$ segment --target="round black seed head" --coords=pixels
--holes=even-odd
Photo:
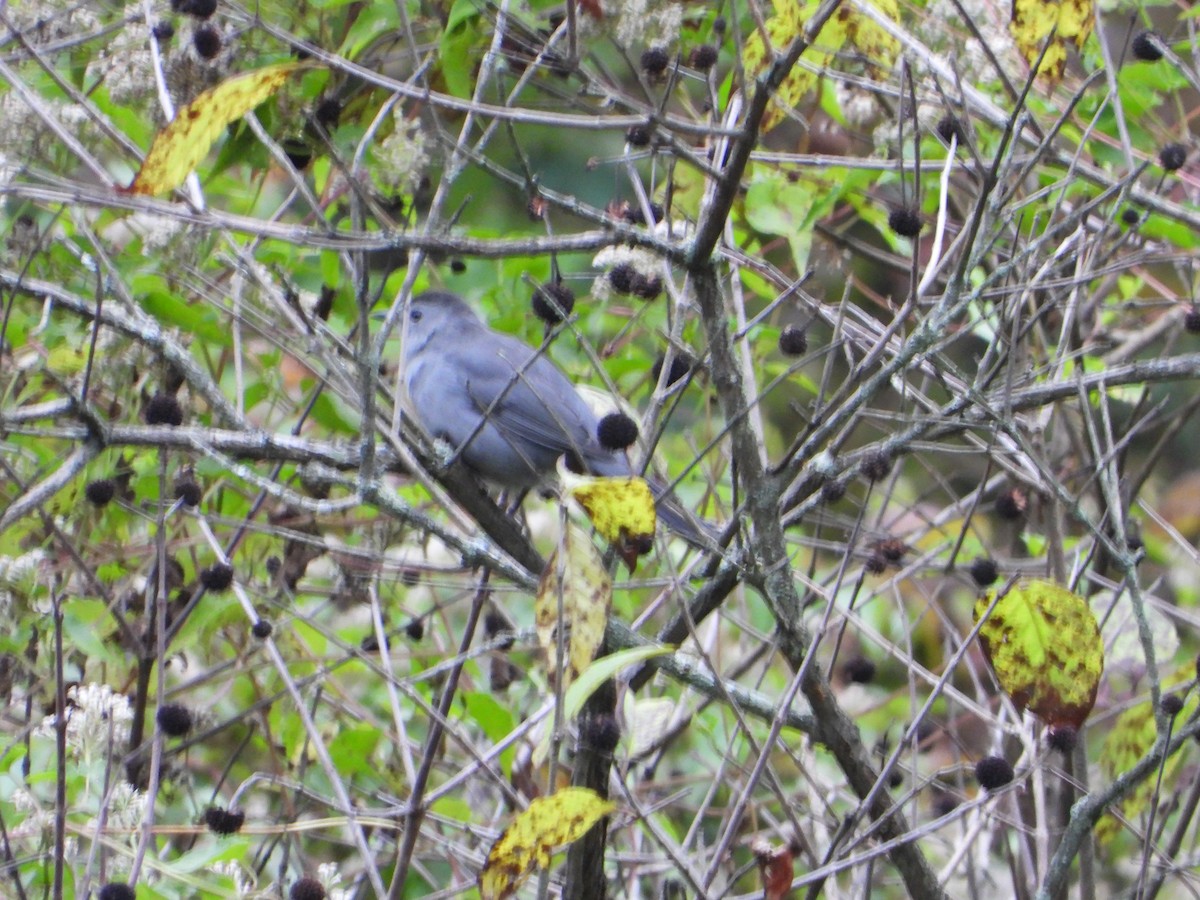
[[[456,274],[460,274],[466,271],[467,266],[464,260],[456,258],[456,259],[451,260],[450,267],[452,272]]]
[[[1013,768],[1004,758],[997,756],[988,756],[979,760],[975,767],[975,776],[981,786],[988,790],[995,790],[1004,786],[1011,782],[1014,776]]]
[[[219,592],[228,589],[232,583],[234,572],[233,567],[225,563],[219,563],[202,570],[199,574],[199,580],[206,590],[213,592]]]
[[[202,498],[202,490],[199,484],[194,480],[190,478],[182,478],[175,482],[175,497],[183,502],[183,504],[189,507],[194,507],[198,505]]]
[[[1015,487],[1003,491],[996,499],[994,507],[997,514],[1002,518],[1012,521],[1022,518],[1028,509],[1028,497],[1022,489]]]
[[[832,479],[824,482],[821,489],[822,501],[827,504],[835,503],[842,499],[846,492],[846,485],[844,481],[840,479]]]
[[[630,127],[627,131],[625,137],[627,143],[634,147],[643,147],[650,144],[652,136],[652,132],[649,126],[643,125],[636,125]]]
[[[890,563],[899,563],[908,551],[908,546],[901,540],[894,538],[888,538],[878,542],[876,551]]]
[[[289,892],[289,900],[325,900],[326,892],[321,882],[314,878],[306,877],[294,883]]]
[[[712,29],[715,34],[723,35],[727,28],[727,23],[725,17],[717,17],[713,22]]]
[[[555,325],[563,321],[572,312],[575,302],[575,294],[571,289],[560,281],[545,283],[536,288],[532,296],[531,304],[532,310],[536,316],[548,325]]]
[[[898,207],[891,210],[888,217],[888,224],[892,231],[901,236],[910,238],[915,237],[920,233],[922,226],[920,215],[915,209],[906,207]]]
[[[269,620],[259,619],[252,624],[252,634],[256,639],[264,640],[272,634],[273,628]]]
[[[408,638],[413,641],[419,641],[423,638],[425,631],[424,621],[418,618],[413,618],[405,627],[405,632]]]
[[[360,647],[363,652],[372,653],[379,651],[379,643],[376,635],[372,633],[363,638],[360,643]]]
[[[615,750],[619,742],[621,734],[620,726],[615,715],[611,713],[602,713],[595,715],[590,715],[583,718],[580,725],[580,738],[583,745],[591,748],[601,753],[610,754]]]
[[[129,884],[116,882],[112,882],[102,886],[97,894],[98,900],[135,900],[136,894],[135,889]]]
[[[633,280],[630,292],[639,298],[647,301],[652,300],[661,294],[663,287],[662,279],[658,276],[646,276],[638,275]]]
[[[210,60],[214,58],[220,53],[222,46],[222,40],[220,32],[211,26],[204,26],[195,30],[193,34],[193,45],[197,55],[203,59]]]
[[[1168,143],[1161,148],[1158,155],[1159,163],[1165,171],[1174,171],[1179,169],[1186,163],[1188,151],[1186,146],[1180,143]]]
[[[1073,751],[1078,741],[1078,731],[1074,726],[1067,724],[1058,724],[1050,728],[1047,734],[1047,743],[1051,748],[1065,755]]]
[[[337,294],[336,290],[332,285],[324,284],[321,288],[313,308],[313,315],[321,321],[328,321],[330,315],[332,311]]]
[[[847,660],[843,666],[843,675],[848,682],[862,684],[867,684],[874,680],[877,669],[876,664],[868,658],[862,656],[858,656]]]
[[[718,60],[718,50],[714,46],[705,44],[693,48],[689,56],[689,65],[693,68],[699,71],[706,71],[714,66]]]
[[[608,273],[608,280],[613,290],[619,294],[629,294],[635,281],[640,276],[636,269],[628,263],[622,263],[613,267]]]
[[[1200,309],[1193,307],[1185,313],[1183,321],[1184,327],[1187,332],[1191,334],[1200,334]]]
[[[882,450],[872,451],[861,461],[861,470],[866,477],[872,481],[877,481],[887,476],[892,466],[892,460],[890,454]]]
[[[872,553],[863,565],[867,573],[875,575],[883,574],[887,570],[888,561],[884,557],[877,553]]]
[[[113,499],[116,489],[115,482],[111,479],[106,478],[90,481],[85,488],[85,495],[88,501],[98,507],[106,505]]]
[[[1160,705],[1163,712],[1169,717],[1173,718],[1179,714],[1183,707],[1183,699],[1177,694],[1167,694],[1161,697]]]
[[[491,610],[485,615],[484,625],[485,635],[490,638],[494,637],[503,632],[511,631],[511,625],[505,616],[496,610]]]
[[[676,352],[673,357],[667,379],[666,387],[669,388],[687,376],[695,365],[695,359],[685,352]],[[665,360],[665,355],[660,355],[652,366],[651,374],[654,385],[659,382]]]
[[[144,413],[147,424],[152,425],[165,425],[176,427],[183,423],[183,410],[177,398],[171,394],[160,392],[152,396],[145,407]]]
[[[808,350],[808,341],[805,328],[794,325],[788,325],[782,331],[779,338],[779,349],[784,355],[791,356],[803,355]]]
[[[156,719],[158,726],[163,733],[170,737],[181,737],[187,734],[192,728],[194,724],[194,718],[192,712],[186,707],[180,704],[165,704],[157,710]]]
[[[960,119],[953,114],[948,113],[939,120],[936,126],[937,133],[944,143],[949,144],[955,138],[960,147],[966,142],[965,129]]]
[[[217,0],[178,0],[172,3],[172,8],[177,12],[203,20],[210,18],[217,10]]]
[[[169,40],[175,35],[175,28],[173,24],[166,20],[162,20],[154,24],[152,31],[153,37],[161,43]]]
[[[893,788],[898,788],[903,784],[904,778],[903,772],[897,769],[894,769],[889,775],[889,787]]]
[[[243,827],[245,820],[245,813],[241,811],[229,810],[218,807],[211,807],[204,812],[204,822],[210,831],[219,835],[227,835],[236,833]]]
[[[660,47],[654,47],[643,52],[640,60],[641,68],[650,75],[655,76],[661,75],[666,69],[670,61],[667,51]]]
[[[1131,54],[1138,60],[1151,62],[1160,60],[1164,55],[1160,37],[1152,31],[1147,30],[1139,33],[1134,37],[1130,45]]]
[[[1139,223],[1141,217],[1137,209],[1130,207],[1123,210],[1121,216],[1123,222],[1128,226],[1133,226]]]
[[[636,422],[627,415],[621,412],[613,412],[604,416],[599,422],[597,428],[597,436],[600,443],[605,449],[616,451],[625,449],[630,446],[636,441],[638,434],[638,427]]]
[[[986,587],[994,583],[998,577],[998,571],[996,563],[992,559],[985,557],[980,557],[973,560],[969,570],[972,578],[979,587]]]
[[[621,218],[632,224],[646,224],[646,218],[640,206],[626,203],[621,211]],[[665,211],[662,205],[657,203],[651,202],[649,205],[649,211],[655,222],[662,222],[665,216]]]
[[[327,131],[331,131],[337,127],[343,107],[339,101],[331,96],[321,100],[317,105],[313,114],[315,121]]]

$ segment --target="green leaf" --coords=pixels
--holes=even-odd
[[[140,303],[144,311],[156,319],[160,324],[177,327],[186,333],[200,339],[205,342],[223,346],[230,346],[230,338],[228,329],[222,326],[208,307],[201,305],[193,305],[183,302],[174,294],[163,291],[153,291],[140,296]]]
[[[372,758],[380,739],[379,729],[366,725],[341,729],[329,743],[329,752],[339,771],[346,775],[357,775],[377,772],[377,767]]]
[[[999,682],[1019,709],[1028,709],[1048,724],[1082,725],[1093,707],[1104,664],[1104,654],[1099,627],[1086,599],[1051,581],[1031,579],[1019,581],[999,599],[978,633]],[[993,589],[976,601],[975,621],[985,615],[997,594]]]
[[[449,93],[460,98],[471,98],[473,91],[478,53],[473,52],[484,35],[477,3],[473,0],[457,0],[451,9],[440,43],[441,48],[440,57],[443,76]]]

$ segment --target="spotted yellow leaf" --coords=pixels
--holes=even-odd
[[[1066,46],[1072,42],[1080,49],[1093,29],[1094,21],[1093,0],[1014,0],[1010,29],[1018,49],[1031,65],[1035,64],[1048,38],[1053,37],[1043,59],[1039,73],[1051,79],[1059,79],[1067,54]]]
[[[602,798],[593,790],[580,787],[567,787],[548,797],[534,799],[526,810],[517,816],[492,847],[479,879],[481,900],[503,900],[513,895],[535,866],[546,868],[554,849],[578,840],[597,822],[615,809],[615,804]]]
[[[552,555],[540,580],[535,606],[535,621],[539,641],[545,653],[551,680],[558,676],[558,629],[564,629],[565,661],[562,668],[564,690],[590,665],[603,640],[612,598],[612,580],[591,540],[578,528],[568,527],[560,546]]]
[[[214,142],[229,124],[252,110],[271,96],[294,72],[303,67],[302,63],[289,62],[271,66],[233,77],[206,91],[180,110],[174,120],[157,135],[136,177],[128,190],[132,194],[155,195],[167,192],[179,186],[205,156]]]
[[[598,532],[615,547],[630,568],[634,568],[638,556],[650,549],[656,525],[656,513],[653,495],[648,483],[642,477],[625,477],[575,478],[568,491],[582,506]]]
[[[1019,709],[1028,709],[1050,725],[1070,725],[1078,728],[1086,719],[1094,703],[1104,664],[1103,644],[1096,619],[1085,599],[1052,581],[1025,578],[1016,583],[998,601],[978,633],[1001,686]],[[994,589],[978,599],[975,608],[976,622],[987,612],[996,594]]]
[[[817,84],[820,74],[848,44],[864,57],[871,71],[888,68],[899,51],[899,43],[869,18],[857,12],[847,1],[823,27],[812,45],[779,85],[773,102],[764,116],[761,129],[764,133],[782,122],[788,109],[794,108]],[[774,64],[773,54],[781,51],[802,34],[805,25],[821,4],[816,0],[774,0],[774,14],[764,22],[770,50],[760,30],[755,29],[746,42],[743,52],[743,63],[748,76],[758,79]],[[898,0],[874,0],[873,6],[891,19],[898,19]]]

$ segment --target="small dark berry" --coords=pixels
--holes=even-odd
[[[1185,330],[1191,334],[1200,334],[1200,309],[1193,307],[1185,314],[1183,322]]]
[[[719,35],[723,34],[727,28],[727,23],[725,17],[718,17],[713,20],[712,28],[713,32]]]
[[[1162,711],[1169,717],[1173,718],[1179,714],[1183,707],[1184,703],[1183,699],[1177,694],[1167,694],[1162,696],[1160,703]]]
[[[718,60],[718,51],[714,46],[705,44],[693,48],[689,57],[689,63],[691,67],[699,71],[706,71],[714,66]]]
[[[604,754],[611,754],[616,748],[619,742],[621,734],[620,725],[615,715],[610,713],[585,716],[580,723],[580,739],[582,744]]]
[[[640,60],[641,68],[650,75],[655,76],[661,75],[666,69],[670,61],[669,55],[665,49],[660,47],[654,47],[643,52]]]
[[[960,119],[953,114],[948,113],[939,120],[936,126],[937,133],[944,143],[950,144],[952,140],[957,140],[957,144],[961,147],[966,141],[965,129]]]
[[[635,296],[647,301],[655,299],[662,292],[663,286],[662,279],[658,276],[643,276],[639,275],[633,279],[630,292]]]
[[[209,807],[204,814],[204,821],[209,830],[219,835],[229,835],[237,832],[243,827],[245,820],[245,815],[243,811],[228,810],[218,807]]]
[[[1121,216],[1122,220],[1126,225],[1131,226],[1138,224],[1141,218],[1140,213],[1135,209],[1131,207],[1123,210]]]
[[[628,144],[634,147],[643,147],[650,144],[652,136],[652,132],[649,126],[643,125],[636,125],[630,127],[627,131],[625,137]]]
[[[225,563],[219,563],[202,570],[199,575],[199,580],[207,591],[218,592],[228,589],[232,583],[234,572],[233,567]]]
[[[175,482],[175,497],[188,507],[194,507],[198,505],[202,498],[202,490],[198,483],[194,480],[190,478],[181,478]]]
[[[1160,148],[1158,159],[1163,169],[1167,171],[1174,171],[1179,169],[1186,163],[1188,151],[1185,145],[1178,143],[1170,143]]]
[[[110,502],[115,495],[116,487],[115,482],[111,479],[106,478],[92,481],[85,486],[85,495],[88,501],[98,507],[103,506]]]
[[[889,775],[889,787],[893,788],[897,788],[903,784],[904,779],[903,772],[897,769],[894,769]]]
[[[994,506],[996,513],[1003,518],[1009,520],[1018,520],[1024,515],[1028,507],[1028,497],[1022,489],[1014,487],[1001,493],[996,499]]]
[[[161,43],[169,40],[175,35],[175,27],[171,22],[164,20],[156,22],[152,29],[152,36]]]
[[[194,718],[192,713],[187,707],[180,704],[164,704],[157,710],[156,721],[161,731],[169,737],[181,737],[187,734],[192,728],[194,724]]]
[[[845,482],[839,479],[832,479],[824,482],[821,489],[822,500],[827,504],[835,503],[842,499],[846,492],[846,486]]]
[[[636,422],[627,415],[621,412],[613,412],[604,416],[599,422],[597,428],[597,436],[601,446],[606,449],[615,451],[622,450],[630,446],[636,441],[639,429]]]
[[[997,756],[988,756],[979,760],[975,767],[975,776],[981,786],[990,791],[1000,788],[1011,782],[1014,776],[1013,768],[1004,758]]]
[[[327,131],[332,131],[338,125],[342,111],[342,104],[335,98],[329,97],[321,100],[316,107],[313,114],[315,121]]]
[[[969,570],[971,577],[979,587],[986,587],[994,583],[998,577],[998,571],[996,563],[992,559],[985,557],[977,557],[972,563]]]
[[[695,359],[688,353],[680,351],[675,353],[672,359],[670,369],[668,373],[666,387],[670,388],[689,374],[696,364]],[[660,379],[666,355],[660,355],[651,368],[651,375],[653,383],[657,385]]]
[[[877,575],[882,574],[886,571],[888,563],[886,559],[877,553],[872,553],[867,559],[864,565],[866,572],[870,574]]]
[[[211,26],[204,26],[193,32],[193,45],[197,55],[203,59],[210,60],[216,57],[222,48],[222,40],[220,32]]]
[[[911,238],[918,236],[922,228],[921,217],[915,209],[904,207],[899,207],[891,210],[888,217],[889,227],[898,235]]]
[[[867,684],[874,680],[877,669],[876,664],[868,658],[861,656],[848,659],[843,666],[843,675],[848,682],[862,684]]]
[[[646,224],[646,218],[640,206],[631,204],[623,201],[619,217],[628,222],[635,225]],[[662,222],[665,216],[665,211],[661,204],[650,202],[649,206],[651,215],[655,222]]]
[[[612,288],[619,294],[628,294],[632,289],[635,279],[639,277],[637,270],[632,265],[622,262],[609,271],[607,277]]]
[[[1130,47],[1133,56],[1138,60],[1151,62],[1160,60],[1164,55],[1160,37],[1152,31],[1142,31],[1133,38]]]
[[[575,294],[571,289],[560,281],[544,283],[535,289],[531,301],[532,310],[536,316],[548,325],[555,325],[563,321],[572,312],[575,302]]]
[[[217,10],[217,0],[173,0],[172,7],[177,12],[203,20],[210,18]]]
[[[268,620],[262,619],[257,619],[252,626],[252,634],[256,639],[264,640],[272,634],[273,629],[272,625]]]
[[[320,291],[316,302],[313,308],[313,313],[320,321],[328,321],[330,315],[336,298],[336,289],[330,285],[323,285]]]
[[[881,450],[877,450],[866,455],[861,462],[861,472],[872,481],[878,481],[885,477],[890,472],[892,465],[892,459],[888,452]]]
[[[450,267],[452,272],[456,274],[460,274],[466,271],[467,266],[464,260],[458,258],[451,260]]]
[[[306,877],[294,883],[289,892],[289,900],[325,900],[326,892],[321,882],[314,878]]]
[[[1047,743],[1052,749],[1064,754],[1068,754],[1073,751],[1078,740],[1078,731],[1074,726],[1067,724],[1059,724],[1051,727],[1047,734]]]
[[[414,641],[419,641],[424,637],[425,627],[423,620],[414,617],[405,627],[405,632],[408,638]]]
[[[147,424],[152,425],[166,425],[174,427],[180,426],[183,421],[183,410],[177,398],[173,395],[167,393],[159,392],[152,396],[145,407],[144,413]]]
[[[899,563],[907,552],[909,548],[903,541],[893,538],[888,538],[878,542],[876,549],[878,553],[882,556],[890,563]]]
[[[794,325],[788,325],[782,331],[779,338],[779,349],[784,355],[791,356],[803,355],[808,350],[808,342],[805,328]]]
[[[511,630],[511,625],[505,616],[496,610],[491,610],[486,614],[484,622],[484,630],[487,637],[491,638],[503,632],[507,632]]]
[[[125,883],[112,882],[102,886],[97,895],[98,900],[135,900],[136,894],[135,890],[132,886]]]
[[[372,653],[379,651],[379,644],[377,636],[373,633],[363,638],[360,643],[360,647],[363,652]]]

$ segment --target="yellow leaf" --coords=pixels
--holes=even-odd
[[[303,63],[290,62],[270,66],[231,78],[203,93],[178,112],[177,116],[156,137],[138,173],[128,191],[133,194],[152,195],[164,193],[178,187],[204,157],[213,143],[227,126],[269,98]]]
[[[985,651],[1001,685],[1019,709],[1027,708],[1050,725],[1070,725],[1078,728],[1090,713],[1104,666],[1103,646],[1098,624],[1086,600],[1054,582],[1030,579],[1018,581],[998,602],[979,633]],[[990,591],[975,603],[975,621],[979,620],[991,604],[996,592]]]
[[[1014,0],[1010,30],[1020,52],[1031,65],[1035,64],[1047,39],[1053,32],[1054,36],[1042,62],[1040,73],[1051,79],[1059,79],[1066,57],[1066,45],[1072,41],[1080,49],[1092,31],[1094,20],[1093,0]]]
[[[615,810],[615,804],[602,798],[592,789],[568,786],[551,796],[533,800],[525,811],[518,815],[492,847],[479,879],[481,900],[502,900],[513,895],[535,865],[543,868],[549,864],[551,853],[555,848],[579,840],[599,819]]]
[[[592,543],[578,528],[569,527],[561,544],[552,555],[541,578],[535,605],[535,620],[539,641],[546,655],[551,681],[558,672],[558,634],[560,626],[565,628],[566,661],[563,667],[564,689],[589,666],[603,640],[612,598],[612,581]],[[559,618],[560,598],[563,620]]]
[[[656,514],[653,494],[647,482],[639,477],[603,477],[578,479],[568,490],[585,510],[598,532],[618,549],[628,565],[632,568],[638,555],[650,549],[656,523]]]

